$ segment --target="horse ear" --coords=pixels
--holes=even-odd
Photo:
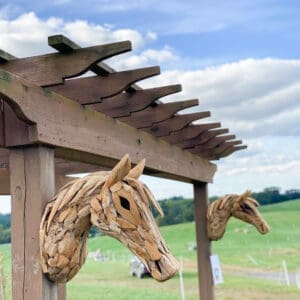
[[[251,191],[250,190],[246,190],[244,193],[239,196],[239,201],[245,199],[246,199],[251,195]]]
[[[126,177],[130,178],[137,179],[142,175],[145,165],[145,161],[147,160],[143,159],[135,166],[135,167],[131,169]]]
[[[131,166],[131,162],[130,158],[128,154],[126,154],[118,163],[112,170],[105,183],[106,188],[107,187],[110,187],[119,181],[120,181],[126,177],[130,170]]]

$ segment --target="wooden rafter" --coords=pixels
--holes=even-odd
[[[111,166],[126,153],[130,154],[134,163],[147,156],[147,167],[158,172],[163,172],[167,178],[169,174],[185,180],[201,178],[206,181],[211,181],[216,168],[210,163],[172,146],[159,140],[145,132],[139,131],[121,122],[117,122],[110,118],[98,112],[84,108],[78,103],[52,92],[45,93],[44,89],[3,70],[0,73],[0,96],[11,105],[20,119],[30,125],[27,144],[38,143],[45,143],[60,148],[66,148],[98,155],[98,157],[112,157]],[[164,163],[156,159],[157,151],[164,157]],[[183,167],[178,165],[179,160],[186,166],[186,171],[183,171]],[[92,163],[102,164],[101,159]],[[193,166],[189,163],[193,159]]]
[[[133,70],[119,72],[110,74],[106,76],[94,76],[82,78],[74,79],[66,81],[63,85],[58,85],[49,87],[48,89],[78,102],[82,104],[91,104],[99,102],[104,98],[111,97],[125,90],[131,86],[134,82],[160,74],[160,67],[150,67],[148,68],[144,68]]]

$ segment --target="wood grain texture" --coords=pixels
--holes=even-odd
[[[53,300],[57,299],[57,286],[46,279],[41,270],[39,255],[39,227],[40,221],[44,207],[48,199],[54,192],[54,150],[43,147],[37,146],[24,149],[13,149],[10,153],[10,161],[12,205],[12,250],[13,272],[13,299],[49,299]]]
[[[163,139],[172,144],[175,144],[183,142],[182,141],[190,139],[195,137],[199,135],[203,132],[207,130],[217,128],[221,126],[221,123],[209,123],[205,124],[200,124],[188,126],[180,130],[170,134],[169,136],[162,137]]]
[[[112,119],[98,112],[84,108],[79,104],[52,92],[47,92],[43,89],[4,71],[0,71],[0,95],[13,106],[19,118],[30,123],[37,123],[33,126],[30,138],[32,143],[46,143],[54,146],[97,155],[102,158],[119,159],[126,153],[130,154],[134,163],[145,157],[147,158],[147,168],[157,172],[173,174],[184,180],[198,179],[210,182],[216,169],[215,165],[169,144],[146,133],[133,128],[121,122]],[[160,153],[161,160],[157,160],[157,153]]]
[[[136,128],[144,128],[151,127],[155,123],[161,122],[172,117],[176,113],[181,110],[198,105],[199,101],[196,99],[191,100],[180,101],[163,104],[158,104],[152,107],[151,106],[143,110],[138,112],[132,113],[129,117],[119,118],[119,120],[128,124]]]
[[[207,231],[207,221],[206,214],[207,216],[208,195],[207,184],[200,182],[194,182],[194,194],[195,216],[196,231],[197,243],[197,250],[199,282],[199,294],[201,300],[215,300],[214,293],[212,271],[210,262],[211,248],[211,244],[208,238]]]
[[[114,118],[117,118],[129,116],[133,112],[141,111],[146,108],[160,98],[171,94],[176,93],[181,91],[181,85],[171,85],[162,87],[147,89],[132,91],[124,93],[121,93],[115,96],[104,99],[99,103],[88,106],[94,109]]]
[[[188,114],[175,115],[172,117],[164,121],[157,123],[153,124],[151,127],[142,129],[150,133],[155,136],[159,137],[166,136],[173,132],[180,130],[188,125],[194,121],[211,116],[209,111],[203,111],[205,112],[200,112]]]
[[[195,146],[194,148],[188,150],[192,153],[200,153],[204,150],[215,148],[219,145],[226,141],[230,140],[235,139],[236,136],[234,135],[225,135],[227,136],[222,136],[213,138],[208,141],[207,142],[200,145]]]
[[[160,74],[160,68],[155,66],[156,67],[151,67],[125,71],[112,73],[106,76],[94,76],[75,79],[65,81],[64,85],[59,85],[48,87],[47,89],[62,95],[78,102],[82,104],[91,104],[101,102],[103,98],[110,97],[120,93],[125,90],[135,82],[140,80],[154,76]]]
[[[80,46],[65,36],[63,35],[54,35],[48,37],[48,45],[53,48],[62,53],[68,53],[73,51],[73,50],[81,48]]]
[[[224,134],[229,132],[229,129],[223,128],[225,129],[207,130],[205,131],[198,136],[194,138],[189,139],[177,144],[180,147],[184,149],[192,148],[198,145],[202,144],[219,135]]]
[[[220,153],[219,158],[227,156],[237,151],[247,149],[247,146],[246,145],[242,145],[240,146],[232,146],[226,149],[222,152]]]
[[[1,65],[1,68],[20,76],[40,86],[46,86],[63,83],[63,79],[78,76],[90,69],[92,65],[96,64],[102,60],[121,53],[131,50],[131,44],[128,40],[124,42],[120,42],[97,46],[82,48],[66,54],[56,53],[24,58],[22,59],[13,59]]]

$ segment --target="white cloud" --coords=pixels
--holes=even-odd
[[[21,57],[49,52],[47,45],[47,36],[61,33],[67,36],[83,46],[88,46],[97,44],[115,42],[124,40],[128,40],[132,41],[134,50],[140,50],[148,43],[158,38],[154,32],[149,32],[144,35],[137,31],[132,29],[115,29],[109,25],[102,25],[90,23],[84,20],[78,20],[67,22],[60,18],[51,17],[47,19],[41,19],[33,12],[29,12],[21,15],[14,19],[10,20],[6,19],[0,13],[0,35],[1,33],[0,47],[4,50],[13,54]]]
[[[44,20],[36,16],[35,12],[30,12],[21,15],[14,19],[10,20],[0,16],[0,32],[1,36],[0,43],[0,48],[18,57],[22,57],[42,54],[55,51],[47,47],[47,37],[54,34],[64,34],[72,40],[82,46],[88,46],[126,40],[130,40],[133,45],[133,51],[113,58],[107,61],[118,70],[142,67],[148,65],[152,65],[169,62],[176,61],[178,57],[171,48],[166,46],[161,49],[154,49],[146,48],[151,42],[156,40],[157,36],[155,32],[150,31],[143,35],[136,30],[125,28],[116,29],[114,25],[108,24],[101,25],[90,23],[85,20],[76,20],[67,22],[60,18],[52,17]]]
[[[223,126],[231,128],[237,133],[244,137],[249,136],[278,135],[300,135],[300,129],[298,125],[300,117],[300,60],[286,60],[266,58],[267,59],[248,59],[228,64],[225,64],[200,70],[186,71],[168,71],[159,76],[145,82],[144,86],[148,86],[179,83],[184,87],[180,97],[185,99],[198,97],[200,101],[200,106],[192,110],[211,110],[213,117],[217,120],[222,121]],[[169,97],[168,100],[175,98]]]

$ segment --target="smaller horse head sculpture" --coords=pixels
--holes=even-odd
[[[231,216],[235,217],[250,224],[254,225],[261,234],[265,234],[269,232],[270,228],[257,209],[259,203],[254,199],[250,197],[251,192],[247,191],[240,195],[228,195],[213,202],[209,204],[207,214],[207,224],[208,238],[211,240],[216,240],[220,239],[224,235],[226,227],[228,221]]]
[[[160,233],[150,209],[151,204],[163,215],[161,208],[146,185],[138,179],[143,172],[145,161],[144,159],[131,170],[130,156],[126,155],[114,168],[111,172],[97,172],[71,182],[60,189],[46,207],[41,224],[40,232],[41,262],[43,271],[50,280],[57,282],[66,282],[75,276],[85,261],[86,255],[86,242],[89,229],[92,224],[99,228],[104,233],[117,239],[130,249],[145,265],[156,280],[163,281],[173,276],[178,271],[178,263],[170,253],[168,248]]]

